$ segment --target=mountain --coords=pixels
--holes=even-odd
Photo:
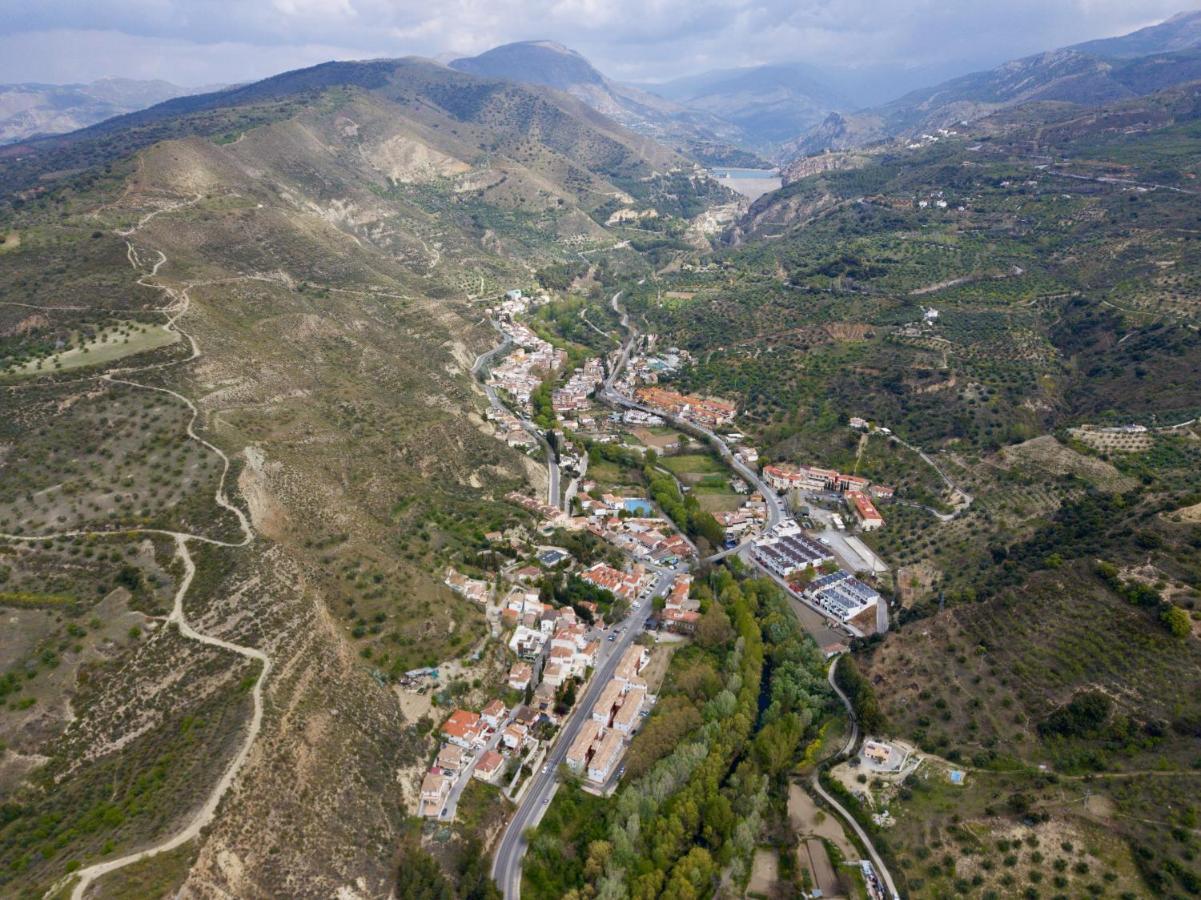
[[[744,139],[737,126],[703,109],[687,107],[637,87],[621,84],[608,79],[580,54],[560,44],[549,41],[526,41],[499,46],[475,57],[455,59],[449,64],[452,69],[490,78],[500,78],[523,83],[541,85],[571,94],[622,125],[665,142],[707,164],[738,165],[766,165],[745,150],[734,145]]]
[[[651,91],[694,110],[703,112],[737,127],[741,142],[768,153],[781,144],[822,121],[831,111],[850,108],[853,104],[821,81],[820,75],[807,66],[796,64],[780,64],[709,72],[647,87]]]
[[[860,147],[873,142],[917,136],[960,127],[1003,108],[1034,102],[1056,102],[1091,107],[1143,95],[1201,78],[1201,13],[1188,13],[1124,37],[1096,41],[1022,58],[986,71],[961,76],[931,87],[915,90],[887,104],[851,113],[834,112],[788,148],[798,156],[827,150]]]
[[[1126,59],[1155,54],[1176,52],[1201,47],[1201,11],[1180,13],[1164,21],[1122,36],[1079,43],[1068,48],[1078,52],[1109,59]]]
[[[485,534],[532,535],[536,520],[504,498],[511,490],[546,491],[547,467],[506,443],[472,374],[474,362],[500,342],[484,311],[512,287],[536,297],[549,282],[611,289],[615,275],[651,271],[607,223],[624,210],[644,244],[679,242],[691,216],[731,197],[689,161],[558,91],[467,75],[423,59],[321,65],[242,87],[173,100],[72,133],[5,147],[0,157],[0,598],[5,624],[1,645],[0,896],[39,897],[73,871],[190,834],[183,847],[100,879],[95,895],[389,896],[397,880],[396,841],[413,832],[411,815],[437,743],[431,731],[446,702],[477,706],[504,689],[509,664],[481,609],[444,586],[447,566],[477,573],[516,552]],[[463,799],[481,818],[440,845],[451,862],[471,859],[507,801],[469,788]],[[405,672],[462,660],[463,673],[411,690]]]
[[[144,108],[194,91],[161,80],[145,81],[115,78],[107,78],[84,84],[70,84],[58,85],[33,83],[0,85],[0,144],[22,140],[39,135],[63,133],[76,130],[114,116]]]

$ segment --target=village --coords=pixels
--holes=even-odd
[[[529,512],[536,521],[519,535],[488,534],[489,540],[518,550],[518,558],[487,577],[470,577],[452,568],[445,573],[446,585],[483,609],[494,639],[504,645],[509,661],[504,689],[479,706],[450,708],[435,730],[440,743],[422,780],[416,812],[441,822],[454,820],[459,799],[472,779],[492,785],[518,804],[535,781],[561,765],[592,793],[610,793],[620,780],[626,748],[655,704],[657,684],[649,669],[657,646],[690,639],[702,615],[688,571],[701,557],[696,544],[640,488],[615,482],[611,464],[594,463],[596,478],[588,471],[597,447],[614,446],[635,459],[658,459],[684,495],[723,483],[711,512],[725,541],[707,552],[743,554],[796,598],[853,635],[874,632],[882,595],[859,576],[880,574],[879,559],[847,529],[869,532],[885,525],[877,504],[891,500],[893,490],[863,477],[811,465],[765,464],[743,434],[730,430],[738,409],[727,400],[677,392],[658,383],[689,360],[675,347],[658,352],[654,336],[640,338],[611,387],[634,401],[624,409],[603,405],[598,396],[619,356],[586,358],[568,373],[566,352],[538,336],[521,318],[538,302],[511,290],[490,313],[508,351],[483,377],[494,401],[486,413],[500,440],[537,458],[541,429],[529,420],[550,407],[560,462],[572,480],[561,496],[544,499],[513,491],[505,499]],[[717,429],[735,467],[732,475],[717,461],[698,478],[672,463],[677,459],[706,459],[711,451],[697,435],[671,425],[672,421],[709,433]],[[555,534],[588,536],[608,547],[606,558],[583,561],[554,540]],[[547,593],[546,584],[564,579],[578,588],[570,603]],[[423,672],[414,672],[406,689],[424,690]],[[799,519],[779,513],[781,501],[804,512]]]
[[[556,443],[575,471],[567,508],[514,491],[506,499],[530,512],[539,524],[519,535],[488,534],[489,541],[523,548],[529,555],[502,568],[495,579],[473,578],[451,568],[445,574],[446,586],[484,609],[493,637],[503,642],[511,661],[503,692],[521,701],[508,703],[498,695],[477,708],[452,708],[437,728],[439,746],[421,782],[415,812],[426,818],[453,821],[458,801],[471,779],[495,786],[517,802],[538,772],[546,775],[551,747],[560,742],[562,761],[590,791],[611,792],[620,776],[624,751],[655,703],[655,685],[645,677],[657,639],[680,641],[696,630],[700,604],[690,597],[691,576],[684,571],[696,557],[696,548],[643,496],[609,491],[584,476],[588,459],[563,436]],[[494,323],[512,349],[487,372],[485,384],[505,399],[490,406],[486,416],[507,445],[536,455],[540,443],[528,417],[535,415],[535,394],[564,370],[567,356],[518,320],[534,302],[512,290],[492,312]],[[593,357],[565,376],[549,393],[556,426],[602,443],[618,440],[622,417],[597,408],[593,397],[605,377],[605,361]],[[566,549],[545,542],[558,530],[592,536],[611,548],[607,558],[584,565]],[[546,602],[544,578],[565,576],[598,599],[575,598],[571,604]],[[430,690],[429,670],[407,673],[406,690]]]
[[[572,606],[559,607],[542,601],[533,583],[544,571],[533,564],[513,567],[503,574],[509,588],[498,594],[489,583],[450,570],[445,581],[452,590],[485,607],[489,621],[495,622],[512,657],[505,688],[524,699],[509,706],[497,696],[477,710],[454,708],[438,728],[439,749],[421,784],[416,813],[426,818],[453,820],[457,801],[470,778],[500,787],[508,797],[519,801],[525,781],[544,764],[551,745],[597,675],[598,663],[611,656],[617,661],[611,674],[599,686],[599,697],[578,715],[580,726],[566,747],[565,762],[569,769],[580,776],[585,788],[604,794],[613,790],[621,773],[620,762],[628,744],[655,702],[654,686],[644,678],[655,642],[653,630],[661,628],[666,636],[691,634],[699,617],[699,603],[689,596],[692,579],[685,572],[673,573],[669,579],[636,563],[622,571],[603,562],[581,569],[576,577],[613,599],[610,609],[643,611],[642,624],[608,625],[602,608],[594,601],[579,601],[582,615]],[[671,586],[655,619],[647,615],[656,586]],[[572,565],[562,551],[552,550],[539,554],[543,562]],[[422,689],[424,671],[409,673],[413,689]]]

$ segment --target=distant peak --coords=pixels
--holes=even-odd
[[[577,52],[558,42],[550,40],[533,40],[535,41],[524,42],[528,45],[550,50],[567,55],[580,56]]]

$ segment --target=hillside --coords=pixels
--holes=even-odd
[[[1125,37],[1087,43],[1031,56],[914,91],[886,104],[850,113],[834,112],[812,130],[795,140],[788,149],[795,155],[808,155],[828,149],[847,149],[899,138],[907,140],[957,129],[1003,109],[1035,102],[1055,102],[1094,107],[1148,94],[1201,78],[1201,13],[1189,13]]]
[[[648,91],[609,80],[577,52],[551,41],[527,41],[499,46],[475,57],[456,59],[449,64],[451,68],[476,75],[550,87],[571,94],[598,111],[627,127],[675,147],[704,164],[741,165],[763,165],[753,154],[737,145],[747,145],[737,126],[704,108],[678,104]]]
[[[461,74],[422,60],[323,65],[228,91],[176,100],[69,135],[10,147],[0,178],[0,390],[7,413],[0,428],[0,599],[8,624],[1,639],[0,894],[37,898],[68,872],[192,830],[200,839],[99,880],[99,895],[147,889],[250,896],[386,895],[395,879],[395,839],[411,810],[429,744],[428,723],[396,685],[405,671],[467,657],[488,632],[481,611],[443,586],[446,565],[471,566],[487,547],[484,532],[522,525],[526,515],[503,499],[505,492],[546,478],[544,467],[496,439],[469,369],[497,340],[481,309],[507,289],[540,290],[536,274],[621,239],[604,225],[614,209],[656,210],[662,228],[686,229],[685,219],[728,196],[679,156],[559,93]],[[439,687],[464,691],[494,675],[490,656]],[[237,772],[234,791],[220,792],[223,772]]]
[[[1074,45],[1070,48],[1079,52],[1109,59],[1126,59],[1155,54],[1170,53],[1201,47],[1201,12],[1182,12],[1164,21],[1122,36],[1085,42]]]
[[[1195,822],[1201,675],[1197,503],[1200,481],[1201,257],[1196,244],[1200,105],[1194,85],[1087,109],[1063,102],[1022,105],[979,120],[968,133],[912,149],[890,147],[858,159],[854,168],[820,167],[754,204],[721,252],[661,271],[655,284],[629,293],[630,313],[662,342],[685,349],[697,362],[670,380],[674,389],[726,398],[739,404],[737,426],[764,461],[825,466],[897,487],[882,528],[863,537],[891,567],[885,589],[895,598],[891,632],[857,644],[855,658],[883,715],[871,726],[965,772],[967,788],[923,775],[901,789],[861,776],[847,793],[910,896],[959,896],[1049,882],[1063,889],[1074,876],[1138,883],[1148,896],[1186,895],[1199,876],[1190,822]],[[849,427],[856,416],[888,431]],[[1077,863],[1069,853],[1084,846],[1092,857]],[[827,505],[812,494],[799,503]]]
[[[35,83],[0,85],[0,144],[6,144],[38,136],[71,132],[111,117],[145,108],[192,91],[160,80],[148,81],[114,78],[107,78],[84,84],[68,84],[60,85]]]

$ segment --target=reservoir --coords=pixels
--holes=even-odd
[[[732,167],[715,167],[710,170],[710,174],[724,185],[746,196],[752,200],[767,192],[776,190],[782,186],[782,179],[778,169],[752,169]]]

